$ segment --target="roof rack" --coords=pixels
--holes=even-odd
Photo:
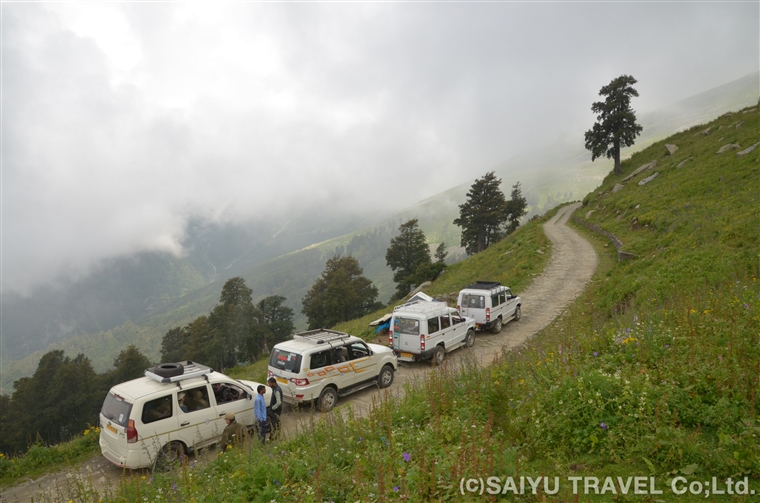
[[[314,330],[298,333],[293,335],[293,339],[303,340],[318,344],[329,343],[329,342],[343,340],[351,337],[349,334],[342,332],[326,329],[316,329]]]
[[[174,364],[163,364],[168,367],[172,365],[172,369],[162,369],[160,365],[146,369],[144,376],[161,383],[177,383],[184,380],[201,377],[208,379],[207,375],[213,373],[213,369],[207,366],[189,360],[187,361],[181,361]]]
[[[480,280],[475,283],[467,286],[466,285],[465,289],[490,290],[502,286],[500,282],[497,282]]]
[[[394,307],[394,313],[401,310],[411,312],[426,312],[436,310],[441,310],[445,309],[449,307],[446,303],[438,301],[415,301]]]

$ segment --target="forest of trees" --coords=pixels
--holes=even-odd
[[[98,415],[105,396],[112,386],[141,376],[154,364],[133,345],[128,345],[114,360],[112,370],[99,374],[94,371],[91,361],[81,353],[72,359],[61,350],[51,351],[42,356],[33,375],[15,381],[13,395],[0,395],[0,452],[9,455],[21,453],[34,444],[52,445],[72,438],[99,421]],[[279,296],[270,296],[253,305],[252,292],[241,277],[229,279],[222,289],[219,304],[207,315],[201,316],[186,326],[170,329],[163,338],[161,356],[164,362],[196,360],[220,370],[240,363],[254,360],[274,344],[289,337],[293,330],[293,310],[281,305],[286,298]]]

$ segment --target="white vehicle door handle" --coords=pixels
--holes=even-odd
[[[181,423],[182,428],[183,427],[188,425],[191,423],[189,421]]]
[[[221,417],[225,415],[226,413],[227,412],[223,412],[219,414],[219,417]]]

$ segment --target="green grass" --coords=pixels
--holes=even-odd
[[[759,150],[739,159],[734,152],[715,154],[724,143],[739,142],[743,148],[757,141],[758,117],[757,111],[716,119],[711,136],[697,135],[707,125],[667,138],[681,148],[672,159],[664,154],[663,142],[655,143],[622,164],[625,174],[656,158],[660,177],[642,187],[635,183],[644,173],[614,194],[610,190],[622,177],[608,176],[601,187],[588,196],[580,216],[593,209],[588,219],[618,235],[636,258],[630,262],[616,263],[614,247],[582,228],[600,252],[600,265],[589,287],[561,316],[540,333],[485,369],[471,361],[459,366],[445,365],[408,386],[403,400],[377,399],[365,420],[343,408],[318,417],[303,433],[263,448],[255,442],[228,453],[205,468],[186,465],[173,474],[123,482],[111,501],[458,501],[462,500],[541,501],[705,501],[704,494],[673,494],[668,483],[678,476],[697,483],[717,477],[725,490],[725,479],[748,480],[748,488],[760,492],[760,430],[757,392],[760,386],[760,270],[758,234],[760,227]],[[455,293],[463,285],[479,279],[499,280],[520,292],[543,267],[550,253],[536,220],[493,248],[452,268],[426,292],[433,294]],[[495,496],[461,492],[463,478],[483,478],[500,477],[541,476],[560,477],[559,491],[552,496],[543,492]],[[575,493],[569,477],[577,477],[607,477],[654,477],[662,495],[584,494],[582,485]],[[336,328],[371,339],[368,322],[386,310]],[[756,501],[757,495],[712,495],[707,501]],[[691,155],[695,157],[680,170],[674,166]],[[740,129],[727,127],[737,120],[746,120]]]
[[[66,466],[71,467],[101,451],[98,443],[99,433],[99,428],[88,428],[82,434],[67,442],[51,446],[45,446],[38,443],[33,445],[21,456],[9,458],[0,453],[0,487],[5,487],[26,478],[34,478],[51,470],[51,468],[60,469]]]

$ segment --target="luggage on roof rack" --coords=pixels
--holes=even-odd
[[[209,367],[189,360],[187,361],[161,364],[146,370],[144,375],[158,382],[165,383],[171,383],[204,376],[205,376],[215,371]]]
[[[316,329],[310,331],[299,333],[293,335],[294,339],[304,340],[318,344],[345,339],[351,337],[349,334],[337,331],[326,329]]]

